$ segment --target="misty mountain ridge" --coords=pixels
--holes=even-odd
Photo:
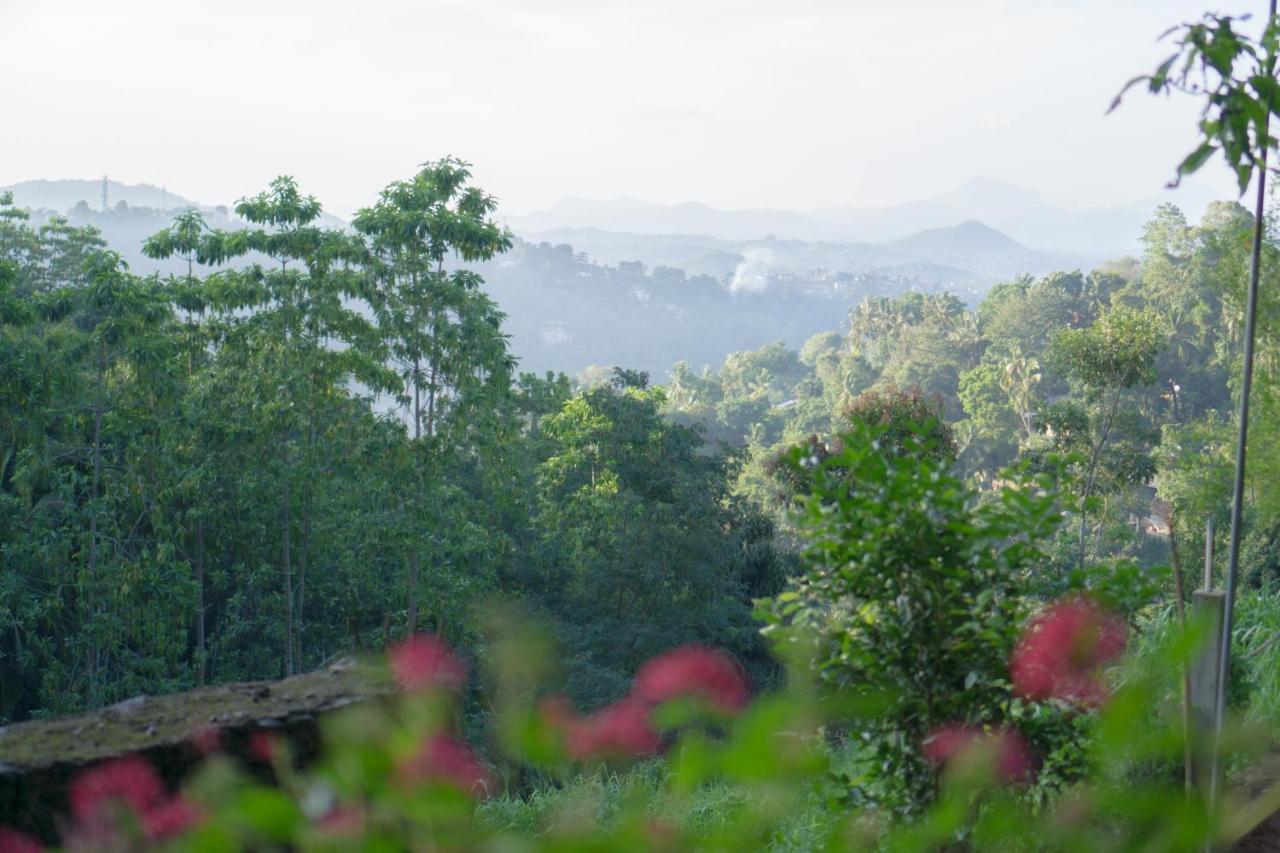
[[[872,240],[827,240],[785,236],[814,230],[807,214],[764,210],[725,212],[695,202],[667,207],[641,202],[566,202],[555,207],[563,216],[599,218],[588,227],[564,227],[534,233],[519,228],[513,250],[477,267],[489,292],[508,317],[505,327],[523,369],[577,372],[591,365],[627,365],[662,377],[677,359],[698,366],[719,364],[730,352],[755,348],[779,340],[796,349],[811,335],[838,327],[849,310],[868,296],[896,295],[909,290],[952,292],[974,305],[991,285],[1024,274],[1041,275],[1055,270],[1088,269],[1116,253],[1052,251],[1032,247],[982,218],[966,216],[938,226],[921,212],[921,222],[894,237]],[[62,211],[74,225],[94,225],[137,274],[183,274],[186,265],[177,259],[156,261],[141,254],[144,239],[169,225],[179,208],[198,207],[213,228],[236,228],[244,225],[226,206],[209,207],[151,185],[108,184],[108,210],[101,210],[101,181],[27,181],[13,186],[16,204],[34,209],[34,221]],[[987,216],[998,217],[1039,202],[1037,195],[995,182],[978,181],[948,195],[950,208],[980,208]],[[741,237],[707,235],[727,224],[729,233],[764,235]],[[622,231],[670,225],[684,231]],[[346,228],[343,221],[325,214],[321,224]]]
[[[0,187],[0,191],[12,191],[16,205],[36,210],[45,209],[64,213],[82,202],[92,209],[101,210],[102,194],[102,180],[64,179],[57,180],[39,179],[20,182]],[[203,208],[203,205],[160,187],[149,184],[126,184],[108,179],[107,184],[108,207],[114,207],[123,201],[128,207],[145,207],[160,210],[178,210],[190,207]]]
[[[556,217],[586,220],[589,224],[534,232],[517,227],[517,233],[534,242],[565,243],[606,266],[638,260],[650,267],[673,267],[694,275],[707,275],[731,284],[749,263],[753,275],[766,287],[770,277],[804,275],[824,271],[913,279],[925,286],[952,290],[971,297],[997,281],[1025,273],[1038,274],[1054,269],[1092,266],[1108,257],[1102,252],[1056,252],[1033,249],[987,222],[973,217],[946,225],[906,228],[901,236],[867,241],[815,239],[788,235],[815,232],[814,221],[804,214],[766,210],[721,211],[696,201],[667,207],[639,201],[603,202],[566,199],[553,207]],[[209,206],[151,184],[107,183],[108,212],[101,209],[102,180],[27,180],[1,189],[11,190],[18,206],[67,214],[74,224],[94,225],[137,273],[175,272],[174,262],[156,262],[141,255],[142,240],[167,225],[176,209],[199,208],[215,227],[238,227],[238,219],[224,206]],[[1040,202],[1037,194],[998,181],[976,179],[939,198],[938,203],[998,217]],[[331,227],[346,227],[343,221],[326,213],[320,222]],[[843,208],[826,212],[828,219],[851,214]],[[940,218],[918,211],[923,223]],[[671,225],[670,231],[653,233],[658,225]],[[715,236],[714,231],[755,236]]]
[[[956,291],[970,299],[993,284],[1023,274],[1040,274],[1059,269],[1090,268],[1109,258],[1105,253],[1057,252],[1033,249],[982,222],[971,220],[956,224],[917,231],[897,240],[880,242],[810,241],[775,237],[737,240],[686,233],[651,234],[587,228],[564,228],[520,234],[524,239],[536,243],[567,244],[600,263],[611,265],[638,260],[651,267],[675,267],[693,275],[707,275],[721,280],[733,276],[741,264],[749,262],[777,274],[798,275],[823,271],[900,276],[919,280],[922,285]]]
[[[505,218],[516,233],[528,234],[583,227],[638,234],[690,234],[732,240],[762,239],[769,236],[813,242],[884,242],[902,239],[922,230],[954,226],[976,219],[1027,246],[1043,250],[1109,257],[1136,252],[1144,226],[1159,203],[1177,203],[1191,219],[1197,219],[1216,195],[1188,181],[1178,190],[1128,204],[1074,209],[1045,202],[1038,193],[995,179],[978,177],[935,197],[885,206],[836,205],[807,211],[767,209],[722,210],[697,202],[667,205],[630,199],[608,200],[566,198],[541,211]]]

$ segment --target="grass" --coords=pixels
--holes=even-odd
[[[641,804],[648,816],[656,821],[679,827],[702,838],[738,826],[745,811],[767,808],[760,790],[726,782],[711,783],[684,794],[673,792],[667,784],[668,766],[664,759],[652,759],[622,771],[601,770],[583,774],[563,784],[538,787],[523,796],[506,795],[488,800],[479,807],[478,818],[487,829],[514,834],[539,836],[581,825],[607,827],[614,824],[636,804]],[[819,790],[804,793],[800,808],[791,807],[792,814],[784,820],[782,829],[770,842],[769,849],[780,851],[810,850],[820,847],[833,819]],[[846,764],[856,760],[845,750],[833,752],[833,764]]]

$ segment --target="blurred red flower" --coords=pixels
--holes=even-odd
[[[143,830],[148,838],[158,840],[177,835],[198,824],[203,818],[203,813],[197,805],[180,796],[176,796],[148,810],[142,817]]]
[[[401,780],[407,783],[440,782],[449,784],[470,795],[485,795],[494,789],[494,782],[473,751],[467,744],[446,735],[435,735],[426,739],[415,755],[400,764],[398,769]]]
[[[251,733],[248,744],[248,752],[251,757],[265,764],[272,764],[277,747],[277,737],[259,728]]]
[[[72,814],[78,824],[76,837],[95,838],[112,834],[121,808],[127,809],[138,819],[145,835],[151,839],[167,838],[189,829],[202,819],[202,813],[196,805],[180,796],[168,796],[155,769],[140,756],[132,755],[98,764],[82,772],[72,780],[69,793]]]
[[[78,774],[70,783],[69,798],[73,818],[83,826],[108,823],[115,817],[115,810],[122,804],[140,817],[161,803],[165,795],[164,787],[157,773],[147,761],[135,755],[114,759],[92,766]]]
[[[465,665],[440,638],[433,635],[418,634],[409,637],[392,647],[388,654],[391,671],[400,689],[407,692],[441,688],[456,690],[461,688],[465,682],[467,673]]]
[[[974,726],[953,724],[940,727],[930,734],[922,744],[922,751],[929,762],[939,767],[971,749],[994,753],[997,779],[1002,783],[1012,783],[1026,780],[1035,769],[1037,762],[1034,754],[1026,740],[1015,730],[1003,728],[987,733]]]
[[[1107,689],[1100,672],[1102,667],[1118,658],[1125,650],[1127,629],[1123,618],[1084,596],[1076,596],[1055,603],[1033,621],[1016,646],[1009,665],[1016,694],[1035,700],[1055,698],[1096,706],[1107,698]]]
[[[649,661],[641,669],[634,680],[633,695],[639,699],[656,704],[680,697],[696,697],[706,700],[711,706],[724,713],[733,713],[742,709],[750,698],[744,671],[733,657],[721,651],[702,646],[690,645],[669,651]]]
[[[651,722],[651,706],[633,697],[628,697],[586,717],[569,722],[566,732],[566,746],[570,756],[577,760],[592,758],[624,758],[645,756],[655,753],[661,745],[661,738]]]
[[[0,853],[41,853],[43,848],[34,838],[16,830],[0,827]]]

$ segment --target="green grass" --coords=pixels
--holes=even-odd
[[[738,826],[745,810],[767,808],[767,794],[738,784],[716,782],[683,795],[670,790],[667,784],[668,765],[664,759],[652,759],[622,771],[601,770],[583,774],[561,785],[540,786],[523,796],[506,795],[489,800],[480,806],[478,817],[484,828],[516,834],[542,835],[578,825],[611,826],[625,814],[631,813],[629,807],[640,802],[649,817],[704,837]],[[771,841],[768,848],[779,851],[797,851],[818,849],[832,824],[832,815],[822,800],[825,792],[814,790],[805,793],[801,804],[784,822],[781,830]],[[857,763],[852,751],[839,748],[832,753],[832,765],[850,767]]]

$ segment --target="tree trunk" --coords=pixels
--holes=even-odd
[[[98,352],[97,391],[94,414],[92,475],[90,501],[89,598],[90,625],[89,664],[89,682],[88,699],[90,708],[97,708],[97,685],[99,676],[100,652],[97,635],[98,627],[98,525],[97,520],[101,473],[101,438],[104,403],[102,398],[105,379],[105,354]]]
[[[417,632],[418,610],[417,594],[420,572],[420,554],[416,547],[411,550],[410,561],[410,573],[408,595],[407,634],[411,635]]]
[[[291,519],[290,514],[291,493],[289,471],[286,454],[285,474],[282,487],[282,559],[284,571],[284,590],[286,627],[284,664],[286,677],[294,674],[293,646],[293,595],[291,565],[290,532]]]
[[[1081,498],[1080,513],[1079,544],[1079,568],[1084,569],[1086,555],[1086,536],[1087,500],[1091,494],[1095,479],[1101,452],[1109,435],[1119,404],[1122,390],[1118,388],[1104,419],[1103,429],[1097,445],[1092,449],[1085,485]]]
[[[197,685],[204,686],[206,679],[206,635],[204,549],[203,521],[198,519],[196,523],[196,572],[197,594],[196,629]]]
[[[305,586],[310,544],[312,491],[308,481],[303,487],[303,513],[299,561],[299,569],[297,587],[297,603],[294,624],[296,638],[295,647],[295,662],[299,670],[305,669],[303,642],[305,595]]]
[[[418,611],[417,593],[420,574],[420,548],[418,542],[419,532],[415,526],[410,551],[410,572],[408,593],[407,634],[412,635],[417,631]],[[414,409],[414,431],[415,445],[420,445],[422,419],[420,391],[421,370],[420,357],[415,353],[413,361]],[[413,514],[415,521],[421,509],[423,497],[421,462],[418,454],[422,448],[415,446],[413,459],[415,490]]]
[[[282,557],[284,576],[285,622],[285,646],[284,663],[286,676],[294,674],[293,642],[294,638],[293,615],[293,597],[291,539],[291,487],[292,465],[288,416],[286,411],[283,420],[281,434],[282,470]],[[290,372],[289,351],[293,309],[293,295],[291,287],[283,298],[284,322],[282,332],[282,377],[285,385],[284,392],[287,396],[290,391]],[[287,275],[287,262],[281,262],[282,274]]]

